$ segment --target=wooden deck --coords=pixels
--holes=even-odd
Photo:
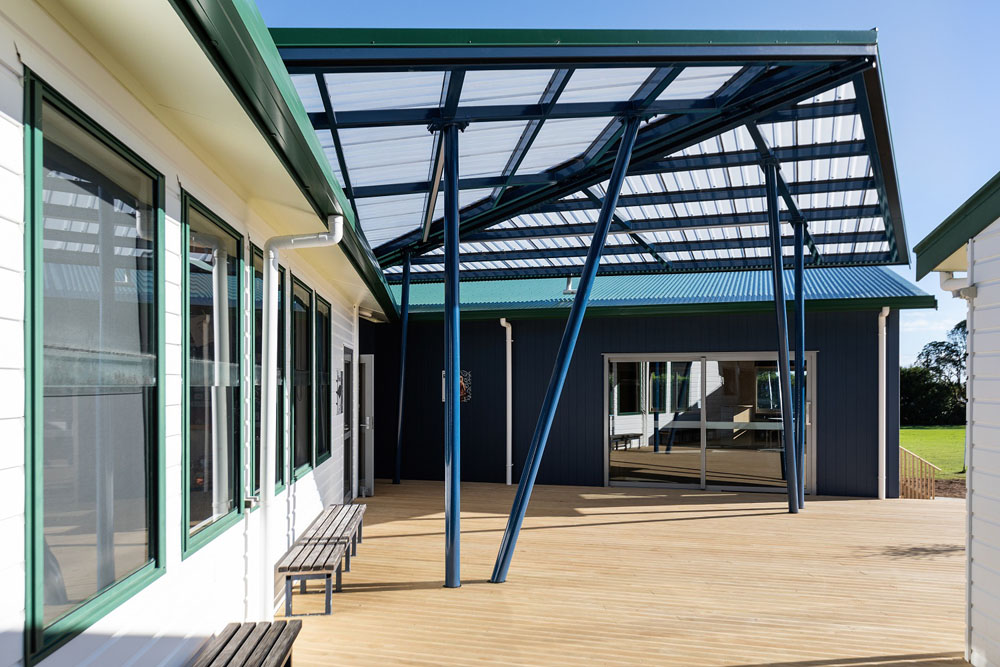
[[[781,496],[620,488],[536,487],[506,584],[487,583],[513,496],[513,486],[463,483],[462,589],[443,589],[443,485],[431,482],[406,482],[398,487],[380,483],[366,513],[364,541],[340,594],[334,596],[332,616],[307,616],[293,654],[296,665],[582,664],[711,665],[962,665],[964,622],[964,501],[815,499],[797,516],[787,515]],[[295,601],[297,612],[322,612],[323,596],[318,585]]]

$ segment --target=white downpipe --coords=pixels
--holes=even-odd
[[[262,375],[261,452],[261,534],[262,577],[260,618],[267,621],[273,620],[274,610],[272,595],[274,584],[272,549],[269,537],[270,521],[270,507],[274,498],[276,451],[277,382],[278,354],[277,344],[279,319],[278,302],[279,250],[291,250],[338,245],[343,237],[343,216],[335,215],[328,218],[329,232],[292,236],[279,236],[268,239],[263,248],[264,262],[263,288],[265,296],[263,307]]]
[[[884,500],[886,496],[886,455],[887,441],[886,437],[887,415],[887,379],[886,375],[887,347],[886,321],[891,309],[883,306],[878,317],[878,498]]]
[[[500,318],[500,325],[505,328],[506,348],[506,467],[506,485],[512,485],[512,413],[513,409],[512,400],[512,325],[504,318]]]

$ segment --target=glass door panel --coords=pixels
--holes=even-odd
[[[784,451],[783,446],[779,380],[775,360],[750,360],[726,361],[708,360],[706,366],[706,484],[710,486],[741,487],[766,487],[785,488]]]
[[[699,359],[675,361],[610,361],[608,371],[608,416],[609,482],[662,483],[700,486],[702,477],[701,416],[701,363]]]

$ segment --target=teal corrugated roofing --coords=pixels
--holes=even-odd
[[[731,271],[733,272],[598,276],[589,303],[589,308],[756,303],[772,300],[771,275],[769,271]],[[933,304],[932,297],[887,267],[872,266],[815,268],[805,271],[805,297],[807,301],[891,300],[898,306],[912,299],[912,307],[926,307]],[[463,308],[474,310],[524,310],[568,307],[574,296],[563,294],[566,280],[557,278],[495,281],[472,281],[461,285],[460,297]],[[443,305],[443,286],[440,282],[411,285],[410,304],[414,312],[440,310]],[[792,298],[793,273],[785,271],[786,298]],[[400,298],[400,285],[392,285],[396,298]]]

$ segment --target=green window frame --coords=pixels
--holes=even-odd
[[[244,283],[245,277],[244,237],[188,192],[181,190],[182,311],[182,372],[183,382],[181,430],[182,434],[181,500],[182,512],[181,530],[182,536],[182,559],[186,559],[241,520],[244,510],[243,456],[246,432],[242,425],[242,412],[246,403],[246,373],[243,348],[246,310]],[[195,211],[230,236],[236,245],[237,265],[236,275],[237,279],[237,348],[231,356],[238,360],[239,379],[237,397],[232,401],[236,417],[235,421],[239,424],[237,440],[234,445],[229,473],[233,496],[233,509],[193,533],[190,526],[191,452],[190,426],[191,422],[190,332],[191,292],[189,245],[190,241],[190,224],[189,213]]]
[[[315,351],[313,358],[315,383],[314,388],[316,424],[315,459],[317,466],[332,457],[333,424],[333,403],[332,318],[332,305],[317,293],[315,297],[314,316],[315,329],[314,342]],[[325,328],[321,323],[321,312],[325,308]],[[326,435],[321,432],[325,425]],[[325,346],[325,351],[320,349]]]
[[[27,665],[38,662],[162,576],[165,570],[165,408],[166,352],[164,326],[165,320],[165,178],[160,172],[27,68],[24,79],[25,232],[25,328],[25,612],[24,657]],[[153,295],[156,326],[149,334],[155,338],[156,399],[151,403],[156,417],[146,423],[146,513],[150,559],[135,571],[96,593],[46,626],[44,622],[44,461],[43,288],[44,174],[43,157],[44,131],[42,116],[43,104],[65,116],[93,139],[153,181],[153,210],[156,222]]]
[[[253,408],[250,416],[253,447],[250,451],[252,478],[251,495],[259,495],[260,422],[259,417],[262,408],[260,386],[260,364],[257,359],[258,349],[262,344],[263,304],[263,281],[264,261],[262,249],[251,243],[253,294],[253,359],[251,367],[253,393]],[[285,442],[284,436],[286,403],[285,398],[285,385],[282,380],[276,413],[276,449],[275,494],[281,493],[286,487]],[[287,377],[287,357],[285,353],[286,325],[285,268],[279,264],[278,275],[278,308],[279,318],[278,335],[278,364],[279,378]],[[261,279],[258,279],[258,260],[260,264]],[[258,323],[258,311],[260,311],[260,323]]]
[[[314,417],[315,395],[315,376],[314,333],[315,293],[308,285],[293,274],[289,294],[290,339],[291,361],[289,368],[290,432],[290,446],[289,457],[292,470],[292,483],[297,481],[313,470],[315,458],[315,421]],[[297,355],[301,351],[296,342],[296,323],[294,305],[296,301],[296,287],[304,291],[308,300],[308,311],[305,324],[306,346],[308,373],[310,379],[309,394],[305,419],[308,420],[307,434],[309,455],[306,461],[296,465],[297,410],[295,393],[297,373],[296,369]]]

